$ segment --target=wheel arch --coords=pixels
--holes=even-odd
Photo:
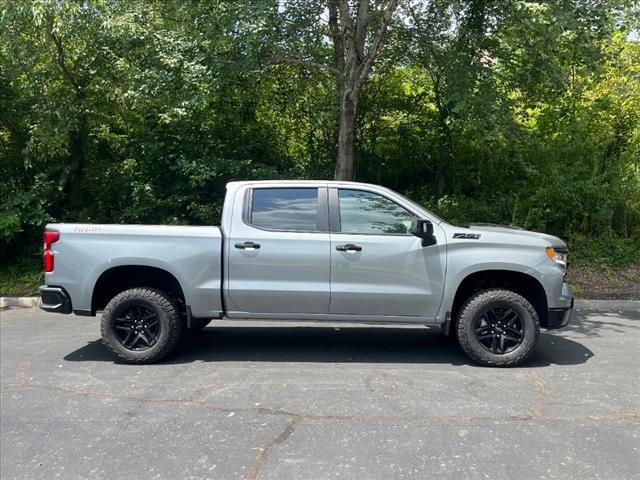
[[[179,280],[170,272],[162,268],[145,265],[118,265],[110,268],[101,273],[94,285],[91,297],[91,315],[103,309],[111,299],[123,291],[133,288],[147,287],[160,290],[179,303],[185,306],[185,295]]]
[[[450,311],[450,321],[445,332],[448,336],[454,330],[460,309],[468,298],[476,292],[490,288],[505,288],[521,295],[529,301],[537,312],[541,327],[548,324],[548,306],[546,294],[543,286],[538,279],[526,273],[518,271],[501,269],[489,269],[474,272],[469,274],[459,283],[454,296]]]

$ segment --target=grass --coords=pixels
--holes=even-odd
[[[43,268],[40,261],[36,261],[32,259],[20,259],[17,261],[4,265],[0,271],[0,296],[36,296],[38,287],[44,284],[44,275]]]

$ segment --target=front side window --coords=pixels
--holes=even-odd
[[[303,231],[318,231],[317,223],[318,201],[318,188],[258,188],[253,190],[250,219],[250,223],[257,227],[272,230]]]
[[[385,197],[375,193],[357,190],[339,189],[339,202],[341,229],[341,233],[376,234],[409,234],[411,222],[414,217],[410,212]]]

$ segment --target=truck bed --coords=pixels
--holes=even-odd
[[[90,314],[95,312],[97,304],[93,294],[95,285],[120,267],[145,266],[152,275],[155,269],[164,270],[173,276],[182,288],[186,304],[191,307],[191,314],[195,317],[212,318],[222,316],[221,286],[222,236],[219,227],[207,226],[134,225],[112,225],[59,223],[47,225],[46,231],[56,230],[61,234],[59,240],[52,244],[55,261],[53,272],[45,273],[45,284],[49,286],[63,285],[73,302],[73,312]]]

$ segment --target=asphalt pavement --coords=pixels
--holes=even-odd
[[[454,343],[428,329],[353,327],[314,327],[282,323],[265,325],[254,322],[226,322],[185,338],[170,359],[158,365],[134,366],[115,363],[99,341],[99,319],[43,313],[33,309],[0,311],[0,478],[5,479],[103,478],[108,479],[367,479],[639,479],[640,468],[640,311],[578,311],[568,329],[542,333],[537,351],[525,366],[511,369],[484,368],[473,365]]]

